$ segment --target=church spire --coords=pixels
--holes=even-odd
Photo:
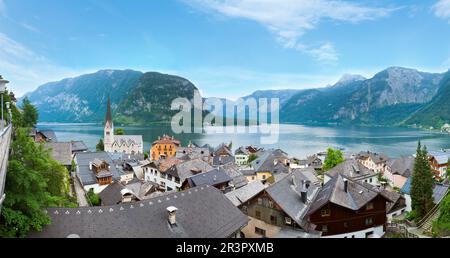
[[[106,115],[105,124],[109,122],[111,125],[112,123],[112,116],[111,109],[110,96],[108,96],[107,110]]]

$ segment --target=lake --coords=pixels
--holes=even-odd
[[[381,128],[334,126],[280,125],[279,143],[265,145],[260,143],[261,134],[173,134],[170,125],[155,125],[150,127],[123,127],[126,134],[134,134],[143,135],[145,151],[149,151],[152,142],[164,134],[173,135],[182,142],[183,147],[191,141],[199,145],[208,144],[216,146],[223,142],[233,142],[233,150],[240,146],[251,145],[256,145],[266,148],[280,148],[294,156],[300,158],[322,151],[329,147],[342,147],[347,152],[356,152],[369,150],[375,152],[384,153],[393,157],[414,154],[419,139],[431,150],[439,150],[443,148],[450,148],[450,134],[406,128]],[[103,135],[103,126],[96,124],[39,124],[38,129],[51,129],[55,131],[59,141],[82,140],[91,150],[95,150],[95,146]]]

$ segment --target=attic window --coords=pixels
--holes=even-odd
[[[292,219],[289,217],[285,217],[285,222],[287,225],[291,225],[292,223]]]
[[[371,202],[366,205],[366,210],[370,210],[374,209],[374,205],[373,202]]]
[[[321,211],[321,217],[329,217],[331,215],[331,211],[330,210],[327,206],[325,209],[324,207]]]

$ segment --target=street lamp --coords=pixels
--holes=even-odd
[[[5,123],[4,120],[4,110],[3,97],[4,93],[6,90],[6,84],[7,84],[10,82],[6,80],[0,75],[0,85],[1,103],[1,128],[3,131]]]

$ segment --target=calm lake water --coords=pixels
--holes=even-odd
[[[207,143],[215,147],[223,142],[232,142],[235,150],[238,146],[249,145],[256,145],[268,148],[281,148],[295,157],[302,158],[330,147],[343,147],[346,152],[356,152],[369,150],[375,152],[381,152],[394,157],[405,155],[410,155],[414,153],[419,139],[431,150],[439,150],[443,148],[450,148],[450,134],[402,128],[375,128],[359,127],[325,126],[280,125],[279,143],[267,145],[260,144],[260,134],[185,134],[179,135],[172,133],[170,125],[156,125],[151,127],[124,127],[126,134],[134,134],[143,135],[145,151],[149,151],[151,143],[159,136],[165,134],[173,135],[185,145],[190,141],[202,145]],[[91,150],[95,150],[95,146],[103,135],[103,126],[95,124],[39,124],[38,129],[51,129],[55,131],[59,141],[82,140]]]

